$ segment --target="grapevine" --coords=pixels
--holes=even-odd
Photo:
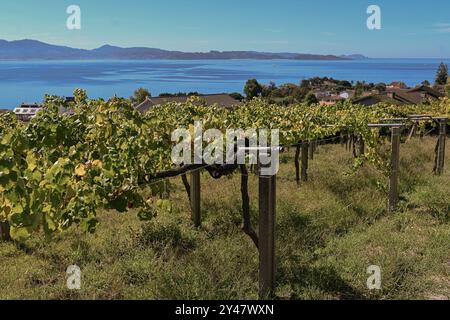
[[[345,128],[353,134],[361,136],[367,149],[355,162],[356,167],[367,161],[384,171],[389,165],[378,150],[383,138],[378,130],[368,129],[368,123],[376,123],[384,118],[403,117],[412,114],[426,114],[432,116],[450,116],[450,101],[446,99],[418,106],[393,106],[384,104],[368,107],[353,105],[349,102],[328,106],[298,104],[287,107],[270,104],[258,98],[231,109],[214,106],[207,106],[192,98],[186,103],[170,103],[152,108],[149,112],[143,114],[136,110],[128,100],[114,97],[108,101],[88,99],[84,90],[76,90],[74,103],[52,96],[46,96],[46,108],[42,110],[28,123],[20,123],[12,113],[0,115],[0,222],[9,222],[13,239],[23,241],[32,236],[34,232],[42,230],[48,234],[62,231],[74,225],[81,225],[89,232],[93,232],[98,224],[97,213],[100,209],[113,209],[123,213],[132,208],[138,209],[138,217],[146,221],[155,216],[157,210],[155,202],[143,196],[142,187],[157,188],[157,184],[152,183],[159,173],[173,168],[171,160],[172,141],[171,134],[175,129],[192,127],[195,121],[202,121],[204,129],[215,128],[224,132],[230,128],[242,129],[259,128],[280,130],[280,144],[293,145],[301,141],[318,140],[334,136]],[[72,110],[68,115],[62,110]]]

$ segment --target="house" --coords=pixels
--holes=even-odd
[[[162,105],[166,103],[186,103],[190,96],[175,96],[173,97],[147,97],[146,100],[137,106],[136,105],[136,109],[142,112],[146,112],[156,105]],[[213,105],[217,104],[225,108],[230,108],[239,105],[241,102],[233,98],[227,94],[211,94],[207,95],[203,95],[197,96],[208,105]]]
[[[27,122],[31,120],[32,118],[36,116],[37,112],[41,110],[43,106],[39,104],[23,104],[16,108],[15,108],[13,112],[14,112],[19,120]]]
[[[66,105],[67,106],[60,107],[60,109],[59,113],[64,115],[69,116],[74,114],[74,110],[72,106],[75,102],[75,98],[73,97],[64,97],[64,98]]]
[[[445,96],[445,94],[439,91],[428,86],[422,85],[421,85],[409,90],[410,94],[411,93],[417,92],[422,93],[432,98],[438,99]]]
[[[350,96],[349,93],[345,92],[342,92],[338,95],[343,99],[349,99]]]
[[[331,95],[331,92],[329,91],[325,91],[317,90],[313,92],[313,93],[319,101],[320,100],[321,100]]]
[[[405,89],[407,88],[405,84],[403,82],[399,81],[395,81],[391,83],[386,86],[387,89]]]
[[[340,101],[346,100],[344,98],[339,95],[330,95],[332,96],[328,96],[321,99],[319,103],[321,104],[319,105],[325,105],[327,106],[334,105]]]
[[[391,98],[399,101],[405,104],[420,104],[425,102],[428,100],[437,100],[445,95],[427,86],[422,85],[411,89],[389,89],[386,91],[386,95]]]
[[[374,105],[380,103],[386,103],[394,105],[398,105],[405,104],[401,102],[392,98],[387,95],[376,94],[378,95],[372,94],[374,95],[367,95],[353,100],[353,103],[365,106],[369,106]]]
[[[443,95],[443,96],[447,95],[446,89],[446,85],[434,85],[433,88],[436,92],[437,91]]]
[[[42,110],[46,106],[43,104],[37,104],[39,103],[30,104],[22,103],[19,107],[15,108],[13,112],[15,113],[17,118],[22,121],[27,122],[34,118],[39,110]],[[73,109],[70,107],[70,103],[75,103],[75,97],[61,97],[68,105],[67,107],[61,106],[59,110],[59,115],[73,115],[74,113]],[[11,110],[6,110],[9,111]]]
[[[343,91],[338,95],[342,98],[345,99],[349,99],[353,98],[355,94],[355,90],[345,90],[347,91]]]
[[[354,103],[368,106],[382,102],[399,105],[407,104],[411,104],[416,105],[423,103],[430,100],[437,100],[443,96],[445,96],[438,91],[431,88],[427,86],[423,85],[410,89],[387,88],[386,92],[378,94],[373,94],[362,97],[354,100]]]

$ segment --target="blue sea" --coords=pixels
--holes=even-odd
[[[367,82],[382,82],[403,81],[412,87],[426,80],[433,82],[437,68],[441,60],[435,59],[370,59],[368,60],[340,61],[254,60],[210,60],[188,61],[166,60],[132,61],[0,61],[0,108],[12,108],[23,102],[40,102],[45,94],[71,96],[74,88],[85,88],[91,98],[108,98],[115,95],[129,97],[137,87],[147,87],[154,96],[164,92],[182,92],[197,91],[203,93],[242,92],[246,80],[254,78],[263,83],[274,81],[277,85],[290,82],[298,84],[302,79],[318,76],[353,81],[363,80]],[[450,60],[443,60],[449,65]]]

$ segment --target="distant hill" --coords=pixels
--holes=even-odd
[[[349,55],[341,55],[340,57],[345,59],[356,60],[365,60],[369,59],[369,58],[363,55],[359,54],[353,54]]]
[[[154,48],[139,47],[125,48],[107,45],[92,50],[78,49],[62,46],[53,45],[34,40],[27,40],[8,41],[0,40],[0,60],[32,60],[36,59],[51,60],[76,60],[97,59],[101,60],[105,59],[130,60],[162,59],[183,60],[220,59],[243,59],[266,60],[282,59],[301,60],[345,60],[352,59],[342,56],[294,53],[271,53],[251,51],[225,51],[193,52],[171,51]]]

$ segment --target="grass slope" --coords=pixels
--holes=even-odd
[[[310,165],[310,181],[299,188],[296,184],[292,154],[285,154],[278,179],[277,246],[277,295],[284,299],[450,299],[450,168],[443,177],[435,177],[432,173],[435,139],[414,140],[401,146],[401,190],[402,200],[398,212],[390,214],[386,212],[386,195],[376,186],[381,176],[367,166],[354,175],[344,175],[352,165],[352,155],[337,145],[321,146],[314,160]],[[240,231],[241,217],[240,180],[238,175],[216,181],[204,174],[202,178],[202,204],[204,225],[199,231],[191,227],[187,199],[182,185],[177,179],[172,181],[175,190],[172,195],[174,206],[172,212],[163,213],[149,223],[141,223],[133,213],[122,215],[112,212],[101,212],[100,217],[101,223],[95,235],[88,235],[74,228],[50,240],[42,236],[34,239],[23,248],[11,243],[0,243],[0,299],[257,299],[258,259],[257,252],[250,239]],[[66,287],[66,268],[74,263],[82,269],[82,287],[80,291],[69,291]],[[382,272],[382,291],[369,291],[366,285],[367,277],[366,270],[369,265],[380,265]],[[256,226],[258,212],[257,179],[251,176],[250,183],[252,217]]]

